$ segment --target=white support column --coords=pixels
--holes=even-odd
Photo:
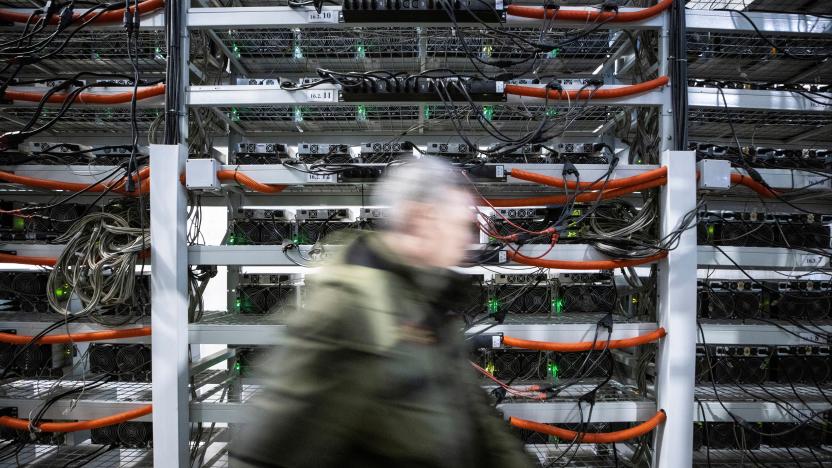
[[[154,467],[188,467],[189,414],[188,375],[188,325],[187,246],[186,237],[187,215],[186,192],[179,179],[179,175],[183,172],[188,149],[182,145],[150,145],[151,188],[150,202],[151,208],[151,259],[153,272],[151,277],[152,299],[152,349],[153,451]]]
[[[669,252],[667,259],[658,264],[658,324],[667,331],[667,336],[659,342],[656,360],[656,381],[657,408],[665,410],[668,420],[655,431],[653,468],[680,468],[692,465],[694,386],[696,335],[696,291],[697,257],[696,228],[683,232],[677,247]],[[693,152],[683,151],[665,151],[662,155],[661,164],[668,167],[668,181],[661,194],[661,238],[680,227],[681,219],[696,206],[696,192],[695,157]]]

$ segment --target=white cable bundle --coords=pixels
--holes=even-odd
[[[98,321],[103,321],[94,311],[128,303],[133,295],[135,283],[135,268],[139,254],[150,245],[149,231],[132,227],[126,219],[113,213],[99,212],[85,215],[55,241],[66,245],[48,279],[47,296],[52,309],[64,315],[88,313]],[[72,295],[80,300],[82,307],[81,311],[71,312],[68,308],[68,296],[58,297],[56,291],[61,291],[70,288]],[[129,321],[132,317],[128,317],[121,322]]]

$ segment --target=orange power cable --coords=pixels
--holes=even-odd
[[[57,263],[57,258],[45,257],[21,256],[4,253],[0,253],[0,263],[7,263],[24,264],[40,266],[53,266]]]
[[[86,189],[90,192],[103,192],[108,190],[124,194],[144,194],[149,192],[149,168],[143,168],[138,173],[138,179],[140,183],[134,192],[127,192],[124,190],[127,180],[126,176],[114,182],[109,182],[99,183],[92,185],[84,183],[64,182],[18,175],[10,172],[0,171],[0,181],[22,185],[35,188],[40,188],[50,190],[56,190],[79,191]],[[136,179],[135,174],[132,178]]]
[[[265,193],[278,193],[284,190],[288,186],[284,185],[271,185],[262,183],[257,181],[245,174],[232,170],[219,170],[217,174],[218,179],[224,181],[234,181],[254,191]]]
[[[730,180],[732,184],[746,186],[760,195],[766,198],[776,198],[780,195],[778,192],[773,190],[754,180],[751,177],[736,173],[732,173],[730,176]]]
[[[45,422],[36,426],[38,431],[47,432],[73,432],[92,429],[119,424],[152,413],[152,405],[147,405],[136,409],[115,414],[100,418],[83,421],[71,422]],[[25,431],[30,431],[29,420],[5,416],[0,417],[0,425],[14,429]]]
[[[531,258],[519,253],[509,250],[507,253],[507,258],[521,264],[543,268],[571,270],[609,270],[630,267],[654,262],[662,259],[667,256],[667,251],[662,251],[652,256],[641,258],[579,261],[557,260]]]
[[[576,202],[590,202],[598,200],[603,200],[615,198],[638,191],[650,189],[665,185],[667,182],[667,178],[657,178],[642,183],[609,190],[605,190],[600,192],[591,192],[581,193],[576,196],[568,197],[565,195],[552,195],[533,197],[520,198],[492,199],[490,198],[482,202],[485,204],[490,204],[495,207],[516,207],[542,205],[562,205],[573,200]]]
[[[532,350],[562,352],[581,352],[593,350],[628,348],[654,342],[662,338],[667,334],[664,328],[659,328],[654,331],[646,334],[631,338],[605,341],[595,341],[593,347],[593,342],[575,342],[569,343],[536,341],[520,339],[508,336],[503,336],[502,341],[503,345],[511,347]]]
[[[642,173],[635,176],[610,180],[605,183],[604,181],[590,182],[579,182],[544,175],[519,169],[513,169],[508,173],[512,177],[518,179],[559,188],[579,189],[583,190],[616,189],[643,183],[657,179],[666,178],[667,174],[667,167],[664,166],[659,168]]]
[[[151,335],[151,327],[146,327],[115,330],[106,330],[93,332],[70,334],[47,335],[36,341],[40,344],[54,344],[78,342],[83,342],[118,339],[145,336]],[[31,336],[18,335],[9,333],[0,333],[0,342],[12,344],[28,344],[34,338]]]
[[[99,16],[91,23],[104,23],[121,22],[124,17],[124,8],[106,11]],[[0,20],[8,22],[25,23],[29,20],[30,14],[16,11],[5,10],[0,10]],[[139,3],[138,8],[139,13],[143,15],[161,8],[164,4],[164,0],[146,0]],[[73,21],[81,20],[84,21],[97,14],[97,11],[86,11],[73,14]],[[60,20],[59,15],[55,14],[50,19],[50,24],[58,24]],[[131,4],[130,11],[135,12],[136,6]],[[34,16],[33,21],[39,20],[40,16]]]
[[[599,433],[580,433],[555,426],[535,422],[513,417],[509,419],[511,425],[515,427],[551,435],[567,441],[577,440],[577,442],[594,443],[612,443],[630,440],[648,433],[655,429],[658,425],[666,422],[666,414],[663,410],[659,410],[653,417],[646,421],[630,428],[618,431]]]
[[[127,103],[132,100],[133,93],[132,88],[130,91],[107,94],[103,94],[91,92],[81,92],[76,98],[74,102],[84,104],[116,104]],[[5,96],[12,101],[20,101],[39,102],[43,97],[45,93],[26,91],[15,91],[13,88],[6,91]],[[165,83],[158,83],[151,86],[139,86],[136,93],[136,99],[141,100],[165,94]],[[48,97],[47,103],[63,103],[69,94],[66,93],[56,93]]]
[[[548,92],[548,99],[550,100],[605,99],[611,99],[624,97],[643,93],[660,87],[668,84],[669,80],[667,76],[660,76],[658,78],[637,84],[607,89],[602,88],[598,89],[566,90],[548,89],[540,87],[532,87],[520,85],[505,84],[505,94],[539,98],[546,98]]]
[[[541,19],[547,18],[551,19],[569,21],[602,22],[633,22],[648,19],[653,17],[668,9],[672,4],[673,0],[663,0],[653,6],[635,11],[630,11],[617,13],[608,11],[597,11],[592,9],[568,10],[546,9],[547,8],[513,5],[509,5],[506,10],[508,15],[528,18]]]

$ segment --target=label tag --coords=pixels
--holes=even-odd
[[[822,266],[823,261],[824,257],[819,255],[802,255],[802,266],[810,266],[817,267]]]
[[[318,174],[309,173],[307,176],[307,183],[337,183],[337,174]]]
[[[338,23],[339,19],[339,12],[331,10],[322,11],[319,13],[313,10],[309,10],[307,13],[307,23]]]
[[[495,84],[496,92],[499,93],[503,93],[505,90],[505,82],[503,81],[497,81]]]
[[[311,89],[305,91],[307,101],[312,102],[336,102],[336,94],[335,90],[329,89]]]
[[[501,346],[501,340],[500,336],[496,335],[493,335],[492,338],[492,348],[500,348]]]
[[[814,343],[818,343],[818,344],[822,343],[822,342],[818,336],[814,334],[802,332],[803,333],[799,333],[800,338],[809,342]]]
[[[502,165],[497,165],[496,168],[495,173],[496,177],[500,178],[505,177],[505,173],[504,166]]]

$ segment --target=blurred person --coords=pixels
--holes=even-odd
[[[434,158],[426,158],[391,169],[374,192],[376,204],[389,206],[390,216],[383,231],[358,233],[320,272],[306,278],[310,296],[303,310],[295,312],[289,319],[285,344],[260,366],[265,369],[264,390],[253,406],[249,421],[233,438],[229,456],[241,467],[350,467],[373,468],[411,467],[484,468],[527,468],[535,465],[492,406],[468,362],[461,322],[451,311],[467,296],[463,293],[472,281],[448,269],[463,260],[467,246],[473,242],[473,200],[458,169]]]

